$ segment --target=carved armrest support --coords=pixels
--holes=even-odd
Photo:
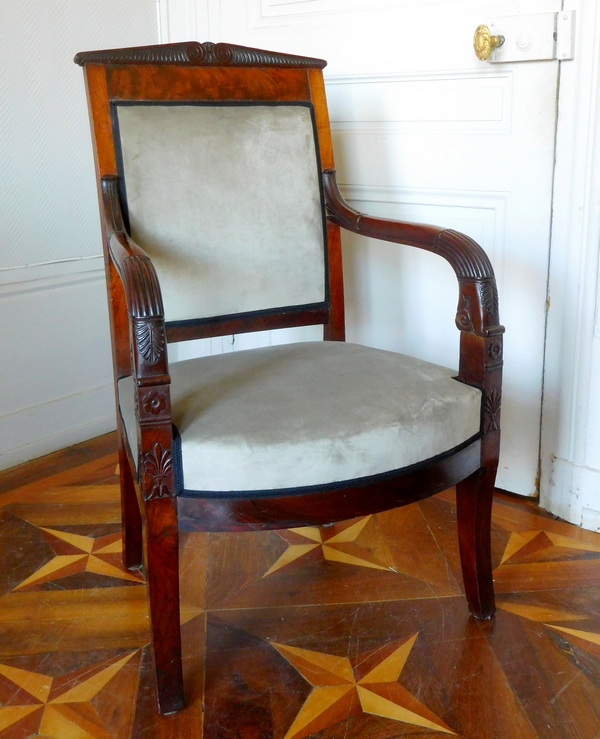
[[[175,495],[172,450],[172,420],[163,304],[156,272],[149,257],[126,233],[118,198],[118,177],[103,177],[101,182],[105,225],[110,257],[121,279],[126,300],[129,323],[132,366],[135,381],[136,407],[139,458],[138,469],[143,497],[148,502]]]
[[[499,326],[498,295],[492,266],[483,249],[471,238],[453,230],[368,216],[353,209],[344,199],[337,184],[335,170],[326,170],[323,174],[324,189],[328,219],[339,226],[364,236],[417,247],[437,254],[447,260],[454,270],[459,283],[459,301],[456,318],[456,324],[460,331],[472,333],[482,337],[500,333],[503,329]]]
[[[118,178],[114,176],[103,177],[101,181],[106,231],[110,257],[119,274],[124,290],[129,318],[134,372],[138,386],[160,385],[169,383],[166,348],[166,338],[164,322],[164,310],[157,275],[150,259],[145,253],[128,235],[123,222],[118,195]]]

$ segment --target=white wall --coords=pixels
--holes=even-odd
[[[0,419],[0,468],[5,468],[102,433],[114,428],[114,407],[100,231],[90,135],[82,70],[71,61],[76,51],[153,43],[158,40],[157,0],[2,0],[0,7],[0,183],[0,334],[2,345]]]

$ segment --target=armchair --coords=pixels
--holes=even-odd
[[[497,292],[492,267],[483,250],[467,236],[445,229],[374,218],[358,213],[345,202],[337,186],[322,73],[325,61],[224,44],[190,43],[79,53],[74,59],[85,71],[101,207],[114,360],[125,564],[129,568],[145,567],[149,591],[151,630],[160,712],[171,713],[183,707],[178,572],[178,525],[201,531],[236,531],[320,525],[401,506],[456,485],[459,545],[467,601],[472,614],[485,620],[495,612],[490,549],[491,503],[498,459],[503,327],[499,325]],[[448,261],[457,275],[459,294],[456,323],[461,335],[458,373],[410,357],[345,343],[340,229],[432,251]],[[168,342],[278,328],[322,324],[324,342],[296,343],[168,364]]]

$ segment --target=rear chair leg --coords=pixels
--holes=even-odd
[[[125,448],[125,443],[120,433],[119,446],[119,460],[121,503],[123,548],[123,559],[125,567],[130,570],[140,568],[143,563],[143,542],[142,519],[136,494],[135,484]]]
[[[168,497],[146,501],[146,571],[149,599],[152,643],[155,665],[159,713],[166,714],[175,712],[184,707],[180,623],[177,502],[176,498]]]
[[[495,476],[495,470],[483,468],[456,485],[459,544],[464,585],[470,611],[477,619],[489,619],[494,615],[495,609],[491,557],[491,515]]]

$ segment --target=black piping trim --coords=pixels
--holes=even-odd
[[[350,488],[363,487],[413,473],[437,464],[467,448],[482,437],[480,432],[457,447],[428,459],[403,468],[399,468],[381,473],[332,483],[271,490],[225,491],[196,491],[183,488],[178,494],[183,498],[219,499],[236,500],[293,497],[323,493]]]
[[[184,328],[190,326],[203,326],[222,323],[230,320],[258,318],[264,316],[276,316],[288,314],[292,315],[308,311],[327,311],[329,307],[328,303],[324,302],[293,306],[284,306],[240,313],[216,316],[212,317],[182,320],[176,321],[169,321],[165,323],[166,330],[171,329]]]

